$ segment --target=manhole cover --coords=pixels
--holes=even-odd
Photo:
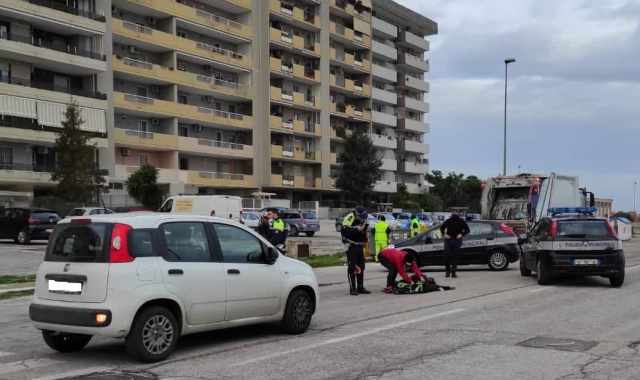
[[[517,344],[517,345],[526,347],[537,348],[551,349],[564,351],[581,352],[587,351],[596,346],[599,342],[591,341],[586,341],[567,338],[533,337]]]
[[[69,377],[62,380],[153,380],[158,379],[156,375],[150,373],[138,371],[105,371],[103,372],[98,372],[84,375]]]

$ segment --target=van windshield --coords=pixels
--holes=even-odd
[[[159,212],[167,212],[167,213],[171,212],[173,203],[173,199],[169,199],[165,201],[165,202],[160,208],[158,211]]]
[[[50,240],[45,256],[45,261],[82,262],[106,262],[107,257],[108,235],[109,225],[102,223],[100,224],[61,224],[57,225]]]

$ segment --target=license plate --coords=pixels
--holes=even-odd
[[[48,280],[48,288],[49,292],[59,293],[78,294],[82,293],[82,283],[78,282],[68,282],[52,280]]]
[[[574,261],[574,265],[597,265],[599,264],[599,260],[597,259],[575,259]]]

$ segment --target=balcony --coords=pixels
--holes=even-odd
[[[393,181],[385,181],[381,180],[383,181],[377,181],[374,185],[373,191],[377,192],[390,193],[396,193],[397,191],[397,182]]]
[[[299,148],[297,148],[292,145],[271,145],[271,154],[272,158],[282,158],[299,161],[320,161],[320,152],[307,152]]]
[[[415,99],[411,97],[407,96],[398,96],[398,106],[407,108],[416,111],[420,112],[425,113],[429,112],[429,104],[423,101],[424,100]]]
[[[208,76],[173,69],[148,62],[125,57],[113,56],[112,65],[114,71],[128,74],[139,77],[167,83],[174,83],[199,90],[212,91],[230,96],[240,97],[245,99],[249,97],[247,85],[223,80]]]
[[[377,56],[387,60],[396,61],[397,59],[398,53],[396,48],[374,40],[372,44],[372,53]]]
[[[379,135],[375,134],[371,134],[371,138],[374,146],[381,148],[392,149],[397,149],[398,143],[397,139],[394,138],[390,136]]]
[[[118,128],[114,128],[114,132],[113,136],[115,144],[128,147],[137,148],[141,148],[149,150],[177,150],[177,136],[173,135],[150,132]]]
[[[307,98],[304,93],[294,92],[283,92],[281,88],[273,86],[271,86],[270,91],[271,101],[283,102],[297,106],[316,109],[315,97]]]
[[[337,77],[333,74],[330,74],[331,85],[341,91],[352,95],[368,97],[371,95],[371,86],[361,81],[355,81],[351,79],[342,77]]]
[[[343,14],[344,15],[349,15],[353,16],[355,12],[355,8],[353,4],[351,2],[344,0],[330,0],[330,7],[334,9],[333,10]]]
[[[394,83],[397,81],[397,73],[395,70],[378,65],[374,64],[372,66],[372,72],[373,76],[379,79],[383,80],[387,82]]]
[[[270,57],[270,65],[271,71],[279,74],[284,76],[300,80],[306,82],[312,81],[313,82],[320,82],[320,72],[318,69],[314,69],[308,68],[303,65],[292,63],[289,65],[283,64],[281,59],[274,57]]]
[[[426,154],[427,149],[427,145],[419,141],[416,141],[405,139],[403,145],[404,150],[410,152],[418,153],[422,154]]]
[[[53,167],[38,167],[32,163],[0,163],[0,183],[9,184],[53,184],[51,178],[51,171],[53,171]]]
[[[420,51],[428,51],[430,46],[429,47],[429,42],[422,37],[414,34],[409,31],[403,30],[405,31],[400,31],[399,37],[398,39],[401,44]]]
[[[157,12],[161,12],[168,15],[175,16],[181,19],[204,26],[245,39],[250,39],[252,36],[252,29],[249,25],[243,24],[216,14],[205,11],[175,0],[128,0],[130,3],[142,6]]]
[[[373,122],[377,124],[379,124],[391,127],[396,127],[397,125],[397,118],[395,115],[376,111],[372,111]]]
[[[404,165],[404,172],[412,174],[419,174],[423,175],[427,173],[428,167],[427,169],[427,165],[409,162],[405,162]]]
[[[252,159],[254,154],[254,149],[252,145],[239,144],[225,141],[202,138],[178,136],[177,141],[177,147],[181,152],[196,153],[205,155],[222,156],[232,158],[237,158]]]
[[[218,110],[173,102],[169,101],[143,97],[136,95],[117,92],[114,92],[114,107],[152,116],[169,117],[174,117],[191,120],[205,124],[210,124],[235,127],[246,129],[253,129],[254,117],[247,115],[239,114]]]
[[[158,168],[158,176],[157,181],[162,184],[175,183],[179,182],[179,171],[176,169]],[[129,178],[129,176],[137,171],[141,166],[116,164],[115,167],[115,177],[121,180],[125,180]]]
[[[272,115],[270,117],[270,127],[280,132],[287,133],[307,135],[312,135],[317,137],[321,136],[320,124],[315,125],[311,124],[307,125],[306,121],[300,120],[292,120],[285,122],[280,116]]]
[[[270,7],[271,12],[284,18],[290,22],[293,21],[295,25],[305,27],[313,26],[315,30],[320,27],[320,19],[319,15],[312,13],[308,13],[302,8],[284,2],[280,0],[271,0]]]
[[[180,37],[128,21],[113,18],[112,26],[114,35],[115,35],[153,45],[157,47],[169,50],[176,50],[188,54],[220,62],[226,64],[240,67],[247,70],[250,69],[250,62],[249,57],[230,50],[228,50],[202,42]]]
[[[417,194],[424,193],[427,189],[425,185],[417,183],[407,183],[405,182],[406,189],[408,193],[413,194]]]
[[[332,21],[330,23],[330,33],[341,42],[350,45],[354,43],[361,45],[364,47],[369,48],[371,47],[371,40],[370,36],[356,32],[352,29],[343,25],[344,24],[338,24]]]
[[[339,116],[344,118],[355,119],[359,121],[371,121],[371,112],[360,107],[355,106],[350,104],[341,104],[331,103],[331,111],[334,115]]]
[[[378,18],[372,16],[372,25],[373,33],[381,36],[388,39],[393,39],[397,38],[398,34],[398,28],[394,25]]]
[[[397,171],[398,169],[398,165],[397,160],[393,159],[383,158],[382,161],[382,165],[379,170],[392,171]]]
[[[275,174],[271,174],[271,185],[279,187],[289,187],[301,189],[317,189],[321,188],[321,179],[319,178],[299,176],[287,175]]]
[[[378,101],[392,105],[396,105],[397,103],[398,98],[396,93],[386,90],[374,87],[373,89],[372,96],[373,99]]]
[[[296,35],[287,33],[273,27],[270,27],[270,41],[279,45],[282,45],[300,52],[317,56],[320,54],[320,45],[318,42],[310,43],[305,42],[305,39],[301,36]]]
[[[423,133],[423,134],[427,132],[427,125],[423,121],[415,120],[407,118],[398,119],[398,127],[401,129],[406,130],[417,133]]]
[[[347,52],[343,52],[339,55],[337,49],[332,47],[330,49],[330,59],[340,64],[348,70],[354,70],[360,72],[369,73],[371,70],[371,63],[369,60],[362,58],[357,58],[352,54]]]
[[[422,79],[416,78],[412,76],[402,73],[399,79],[399,84],[405,87],[424,92],[429,92],[430,88],[429,83]]]
[[[256,188],[256,182],[253,175],[232,173],[213,172],[190,170],[180,170],[180,179],[185,183],[191,185],[203,187],[215,187],[238,188]]]
[[[429,71],[428,62],[423,59],[422,57],[418,57],[408,53],[402,53],[398,55],[398,65],[402,67],[403,69],[408,70],[421,72],[425,72]]]

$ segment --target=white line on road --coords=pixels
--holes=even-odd
[[[105,367],[90,367],[86,368],[80,369],[57,374],[44,376],[45,377],[39,377],[32,380],[53,380],[71,377],[75,377],[89,374],[93,373],[102,372],[109,370],[111,368]]]
[[[349,340],[375,334],[407,325],[421,322],[440,317],[462,312],[465,309],[459,308],[414,319],[404,321],[368,330],[355,334],[347,335],[342,337],[330,339],[317,343],[285,351],[278,352],[260,357],[255,358],[232,365],[235,366],[242,366],[291,354],[324,346],[343,342]]]
[[[62,363],[59,361],[43,358],[38,359],[29,359],[21,361],[18,361],[7,363],[0,365],[0,375],[9,374],[9,373],[25,371],[32,370],[38,368],[57,365]]]

